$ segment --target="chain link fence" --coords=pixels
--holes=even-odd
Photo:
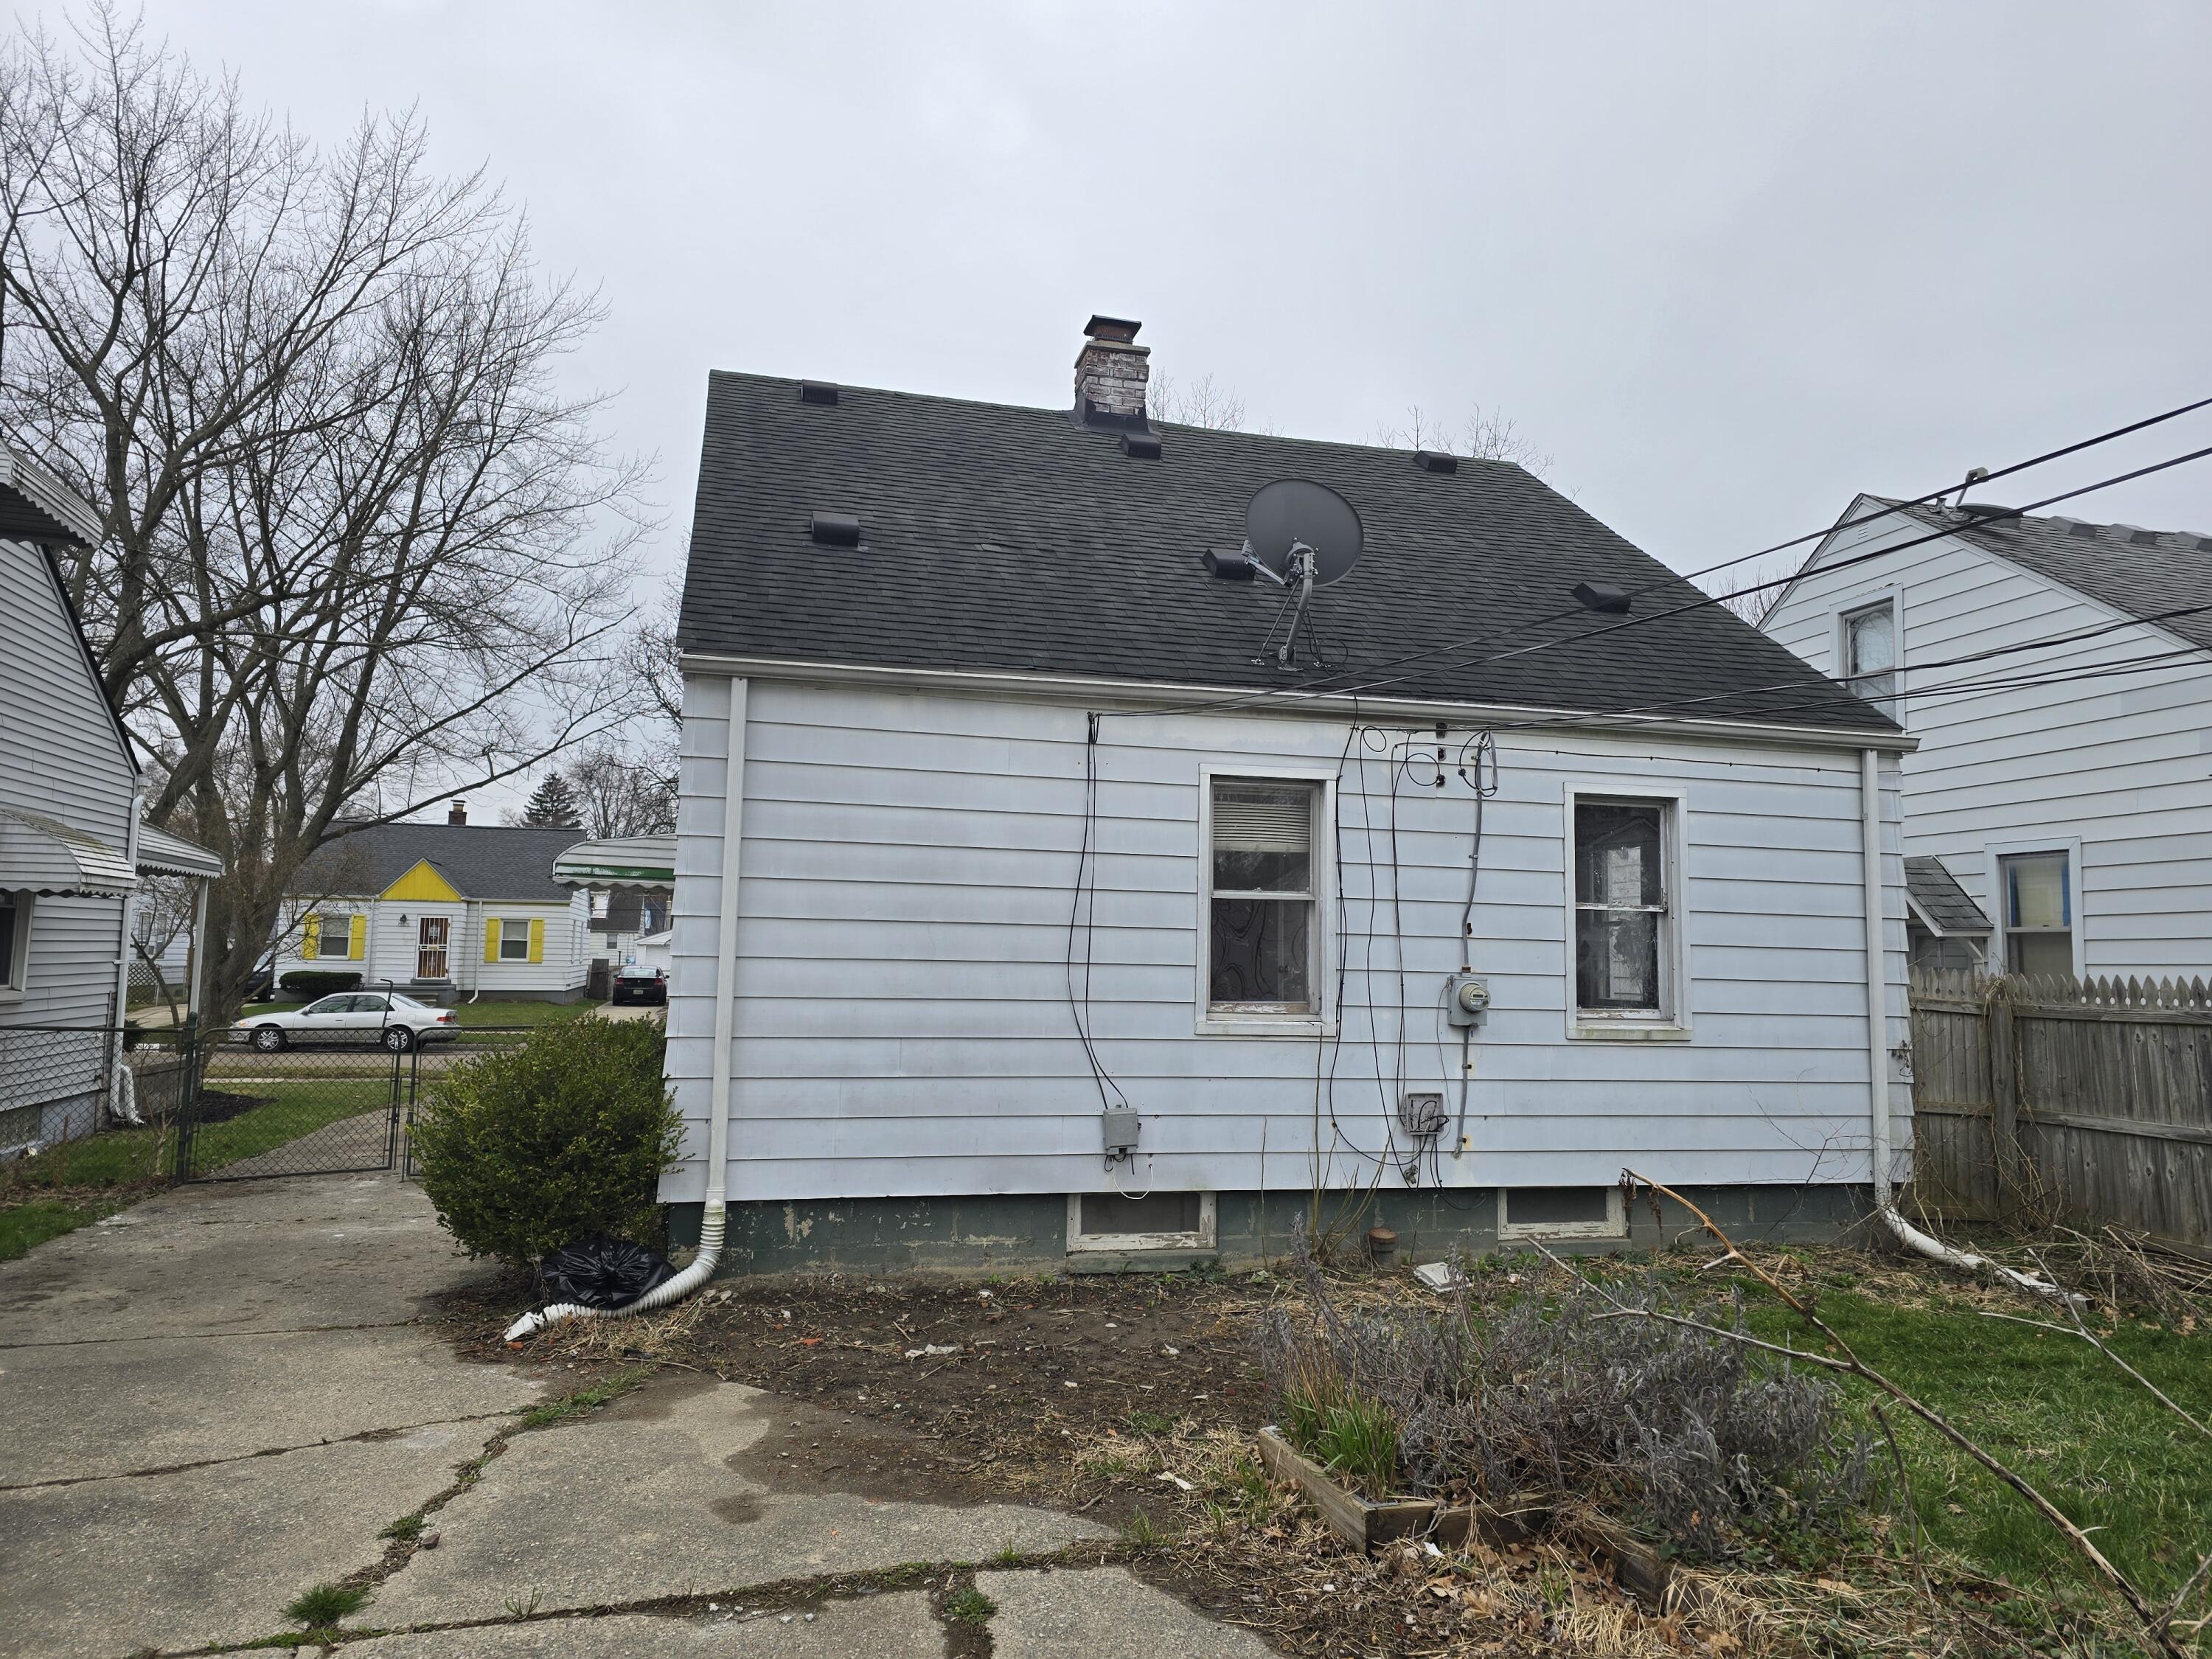
[[[406,1146],[406,1125],[443,1075],[472,1058],[521,1042],[529,1028],[459,1028],[452,1035],[395,1049],[380,1031],[355,1040],[296,1036],[273,1048],[243,1027],[198,1031],[189,1027],[147,1030],[100,1027],[0,1027],[0,1158],[38,1165],[45,1184],[125,1185],[151,1180],[234,1180],[391,1170],[415,1173]]]

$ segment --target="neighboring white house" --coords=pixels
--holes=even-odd
[[[1861,495],[1762,619],[1769,635],[1899,716],[1918,745],[1903,762],[1905,847],[1912,883],[1912,949],[1916,962],[2034,974],[2197,975],[2212,973],[2212,538],[2048,517],[2012,517],[1994,507],[1904,507]]]
[[[72,1138],[96,1128],[118,1066],[133,895],[143,873],[190,875],[204,884],[222,869],[214,855],[141,824],[138,770],[50,549],[92,546],[100,535],[98,514],[40,468],[0,449],[0,1156],[33,1143]]]
[[[458,804],[446,823],[389,823],[351,828],[321,848],[303,866],[280,921],[276,965],[277,978],[297,969],[358,972],[364,985],[386,985],[427,1000],[501,999],[573,1000],[583,994],[591,951],[588,894],[554,882],[556,856],[586,837],[582,829],[470,825]]]
[[[715,1184],[729,1196],[732,1266],[1101,1263],[1282,1250],[1318,1187],[1324,1221],[1393,1227],[1404,1250],[1526,1235],[1623,1237],[1622,1168],[1692,1188],[1756,1235],[1825,1232],[1864,1207],[1875,1147],[1910,1139],[1902,1074],[1905,921],[1893,725],[1717,607],[1655,620],[1697,591],[1515,465],[1148,422],[1135,325],[1094,319],[1071,413],[728,374],[712,376],[681,625],[685,689],[668,1068],[686,1129],[682,1160],[662,1182],[679,1238]],[[1316,592],[1290,671],[1274,665],[1286,590],[1233,575],[1253,493],[1277,478],[1318,480],[1352,504],[1365,530],[1358,567]],[[1481,1024],[1451,1021],[1468,978],[1488,994]],[[722,1183],[705,1163],[714,1116],[728,1116]]]

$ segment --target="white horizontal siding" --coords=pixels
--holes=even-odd
[[[2081,844],[2076,888],[2084,966],[2089,973],[2212,973],[2212,653],[2197,653],[2125,674],[1966,696],[1909,701],[1905,723],[1921,745],[1904,760],[1906,851],[1938,856],[1996,921],[1992,847],[2024,842]],[[1973,547],[1946,538],[1838,570],[1831,563],[1925,530],[1891,519],[1839,535],[1765,620],[1765,630],[1823,672],[1834,672],[1834,615],[1892,589],[1900,593],[1908,689],[1980,675],[2094,671],[2178,649],[2183,641]],[[1916,666],[2019,645],[2033,647],[1955,669]],[[2036,642],[2117,624],[2110,632],[2064,646]]]
[[[132,775],[120,740],[44,555],[27,544],[0,540],[0,805],[36,812],[92,834],[120,855],[127,843]],[[22,997],[0,997],[0,1025],[100,1025],[111,1021],[124,902],[120,898],[41,897],[34,900]]]
[[[732,1199],[1103,1190],[1098,1091],[1077,1039],[1066,994],[1069,904],[1083,823],[1084,713],[1038,704],[752,683],[744,743],[744,847],[734,963]],[[1772,1182],[1865,1178],[1867,1074],[1856,756],[1515,732],[1502,738],[1501,794],[1487,806],[1474,965],[1492,978],[1494,1012],[1477,1040],[1468,1157],[1443,1163],[1455,1184],[1610,1182],[1627,1160],[1664,1179]],[[1436,1011],[1443,975],[1456,968],[1474,805],[1466,790],[1399,789],[1397,849],[1407,988],[1402,1012],[1389,919],[1389,763],[1353,757],[1339,793],[1339,832],[1351,967],[1340,1042],[1194,1035],[1200,765],[1338,767],[1343,725],[1267,716],[1114,716],[1100,742],[1089,1023],[1103,1061],[1145,1118],[1141,1155],[1123,1184],[1236,1190],[1270,1184],[1303,1183],[1314,1143],[1315,1071],[1334,1063],[1335,1126],[1322,1118],[1333,1182],[1356,1182],[1384,1139],[1374,1067],[1393,1075],[1402,1024],[1408,1087],[1443,1087],[1455,1111],[1458,1046]],[[1694,1039],[1686,1043],[1569,1043],[1564,787],[1570,778],[1686,790],[1686,917]],[[688,1129],[684,1164],[664,1182],[669,1198],[700,1197],[712,1043],[728,701],[726,681],[696,678],[686,686],[668,1069]],[[1901,865],[1891,828],[1891,979],[1902,979]]]

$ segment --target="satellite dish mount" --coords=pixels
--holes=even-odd
[[[1340,580],[1357,563],[1364,542],[1364,530],[1355,508],[1328,487],[1305,480],[1285,479],[1267,483],[1254,495],[1247,508],[1247,535],[1238,557],[1228,559],[1209,555],[1207,562],[1216,575],[1233,579],[1262,578],[1284,590],[1284,599],[1254,662],[1287,671],[1299,666],[1299,641],[1303,636],[1315,667],[1330,667],[1315,623],[1312,602],[1315,590]]]

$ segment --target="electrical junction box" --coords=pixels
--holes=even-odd
[[[1490,995],[1486,979],[1468,974],[1455,974],[1448,980],[1447,1015],[1450,1024],[1462,1027],[1476,1026],[1484,1022],[1490,1006]]]
[[[1419,1139],[1435,1135],[1443,1129],[1446,1121],[1443,1094],[1438,1091],[1407,1092],[1401,1099],[1400,1115],[1402,1127],[1408,1134]]]
[[[1139,1136],[1139,1114],[1132,1108],[1109,1108],[1103,1112],[1103,1150],[1109,1158],[1129,1156],[1137,1146]]]

